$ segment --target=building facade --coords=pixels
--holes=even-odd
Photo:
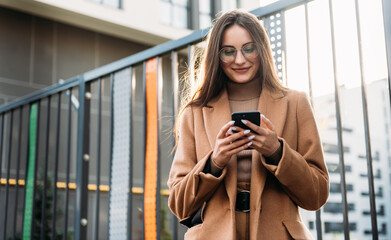
[[[362,108],[352,106],[361,105],[357,102],[361,97],[361,89],[357,87],[350,88],[340,87],[342,102],[341,109],[345,112],[342,117],[343,125],[344,156],[346,179],[347,204],[351,239],[372,239],[371,222],[367,166],[365,147],[365,134],[363,128],[363,117]],[[387,82],[384,78],[367,85],[368,107],[371,121],[370,126],[375,194],[379,239],[385,240],[390,238],[391,211],[389,206],[391,190],[390,185],[391,162],[390,145],[391,134],[390,130],[391,122],[390,104],[388,98]],[[337,127],[335,123],[335,102],[333,93],[314,98],[314,104],[317,110],[317,120],[322,138],[324,151],[330,176],[330,196],[328,201],[321,211],[321,216],[324,223],[323,232],[323,239],[343,239],[344,233],[342,210],[342,190],[340,173],[341,169],[336,132]],[[307,223],[315,232],[315,214],[303,211]]]

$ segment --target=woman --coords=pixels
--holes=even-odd
[[[202,81],[197,90],[188,103],[183,107],[178,126],[178,137],[176,153],[171,168],[168,184],[170,190],[169,207],[182,223],[189,227],[184,239],[279,239],[313,239],[301,220],[298,207],[310,210],[317,210],[327,201],[329,191],[328,187],[329,183],[328,174],[323,157],[321,143],[312,111],[305,94],[284,88],[276,76],[269,43],[266,33],[255,16],[240,10],[233,10],[220,17],[209,34],[202,64]],[[243,121],[253,132],[234,126],[231,120],[231,112],[255,111],[259,110],[262,125],[258,126],[248,121]]]

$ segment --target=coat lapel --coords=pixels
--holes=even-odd
[[[216,138],[222,126],[229,122],[231,119],[231,112],[228,97],[227,91],[225,88],[217,98],[213,100],[208,104],[211,107],[205,107],[202,109],[204,117],[204,123],[209,142],[212,150],[213,148],[214,150]],[[237,179],[237,166],[236,155],[234,155],[228,163],[226,167],[227,169],[227,174],[224,180],[225,185],[228,196],[230,201],[230,205],[233,210],[235,206],[236,197]]]
[[[287,98],[281,93],[274,93],[265,88],[262,91],[259,102],[258,106],[258,110],[268,118],[273,124],[279,137],[282,135],[284,126],[285,124],[288,105]]]
[[[261,94],[258,105],[258,110],[268,118],[272,122],[274,126],[278,136],[281,137],[285,123],[286,116],[288,107],[287,100],[282,93],[271,93],[268,89],[264,88]],[[267,170],[263,165],[261,161],[261,155],[257,151],[253,151],[252,156],[251,188],[250,202],[251,206],[250,217],[251,226],[258,226],[259,217],[260,211],[253,211],[261,208],[261,198],[264,187],[266,182],[267,174]],[[250,235],[254,237],[258,235],[256,232],[259,228],[250,228]],[[263,123],[261,126],[266,127]]]

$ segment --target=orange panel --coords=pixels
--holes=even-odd
[[[144,214],[145,238],[147,240],[153,240],[157,239],[156,205],[157,181],[157,169],[158,147],[158,127],[157,116],[158,112],[157,105],[158,107],[157,96],[157,59],[153,58],[146,62],[146,109],[147,114],[146,119],[147,123],[146,128],[146,143],[145,166]]]

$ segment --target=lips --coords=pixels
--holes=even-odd
[[[238,73],[244,73],[248,71],[251,67],[241,67],[239,68],[232,68],[232,70]]]

